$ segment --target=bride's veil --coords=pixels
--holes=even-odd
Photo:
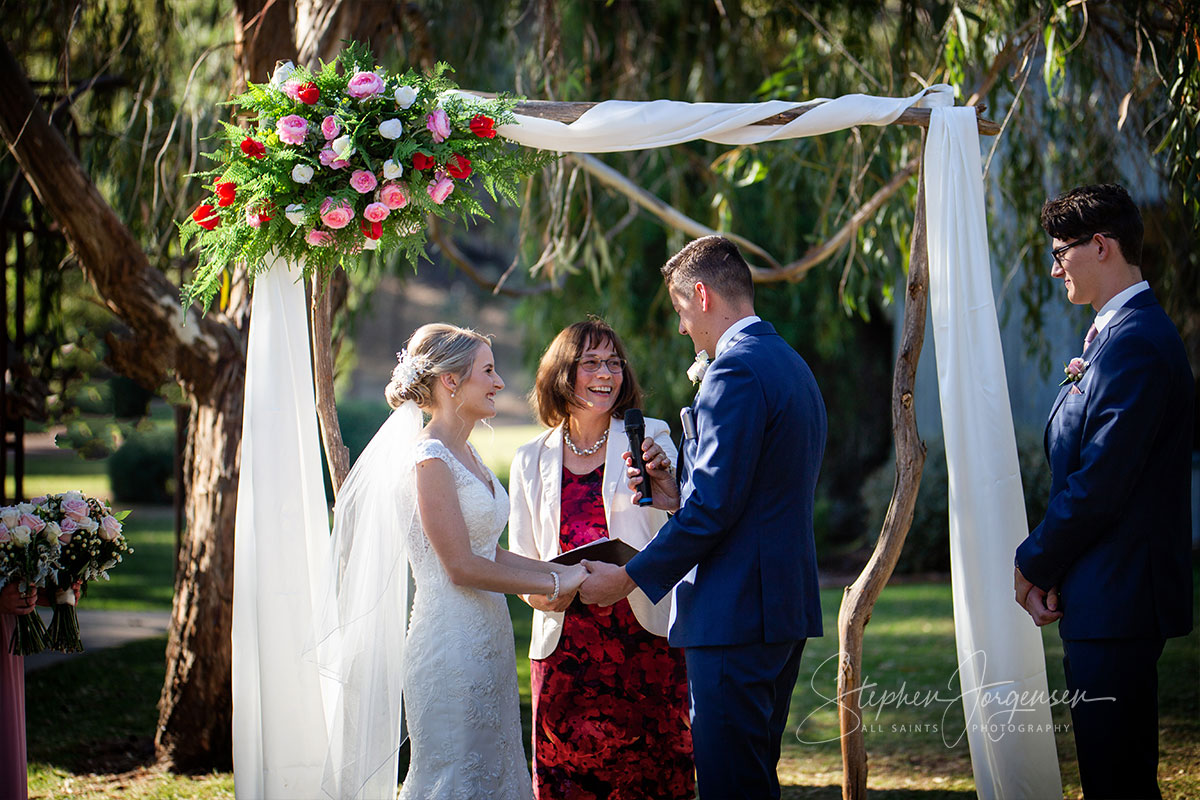
[[[422,421],[421,410],[410,400],[393,411],[356,462],[338,494],[331,544],[329,590],[320,610],[315,655],[320,670],[329,744],[322,789],[331,798],[395,798],[401,728],[401,697],[403,654],[408,601],[406,538],[417,511],[414,452]]]

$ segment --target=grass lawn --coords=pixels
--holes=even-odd
[[[27,688],[31,798],[232,798],[232,775],[179,776],[154,767],[152,740],[163,676],[165,639],[160,637],[90,654],[30,673]],[[961,704],[952,701],[923,707],[880,707],[865,718],[871,795],[886,798],[965,798],[975,796],[967,741],[957,740],[964,727]],[[883,593],[866,633],[863,675],[882,691],[904,689],[908,696],[936,691],[944,698],[958,695],[951,590],[948,583],[890,585]],[[802,664],[780,766],[785,798],[840,798],[841,763],[836,708],[826,700],[836,694],[836,618],[841,589],[822,591],[826,637],[809,641]],[[1160,664],[1160,783],[1165,798],[1200,798],[1200,630],[1168,642]],[[85,602],[90,608],[155,609],[170,608],[173,555],[172,519],[170,509],[138,506],[128,520],[128,533],[137,552],[114,572],[112,583],[93,585]],[[34,493],[75,487],[107,497],[108,486],[102,462],[85,462],[53,455],[46,462],[32,460],[28,485]],[[513,449],[537,433],[535,426],[516,429],[478,430],[473,439],[488,465],[504,479]],[[520,676],[524,741],[528,751],[531,725],[528,649],[532,611],[516,597],[510,597]],[[1060,729],[1056,741],[1066,797],[1080,797],[1068,709],[1057,705],[1052,714]],[[1054,626],[1043,630],[1050,689],[1063,691],[1062,648]],[[47,472],[34,473],[34,463]]]

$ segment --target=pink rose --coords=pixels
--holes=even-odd
[[[321,130],[323,135],[326,140],[331,140],[335,139],[340,135],[341,129],[335,117],[331,115],[325,117],[321,124]]]
[[[358,99],[365,99],[382,93],[384,89],[384,83],[381,77],[374,72],[359,71],[352,76],[347,87],[347,94]]]
[[[10,532],[7,526],[0,522],[0,543],[6,543],[10,541],[12,537]]]
[[[344,159],[339,159],[335,157],[333,161],[328,165],[333,169],[340,169],[344,168],[348,166],[350,162]]]
[[[378,184],[376,177],[372,172],[365,170],[357,170],[351,174],[350,183],[351,187],[361,194],[365,194],[374,190]]]
[[[363,215],[365,219],[371,222],[380,222],[386,218],[390,213],[389,207],[381,202],[375,202],[368,205],[364,210]]]
[[[334,161],[337,160],[337,154],[330,148],[325,148],[319,152],[319,161],[324,166],[331,166]]]
[[[438,180],[430,183],[427,187],[427,192],[434,203],[442,205],[454,189],[454,181],[448,177],[443,177]]]
[[[333,245],[334,238],[330,233],[314,229],[309,231],[306,237],[306,241],[309,245],[322,247]]]
[[[43,495],[31,499],[30,502],[36,505],[41,505],[45,504],[48,498]]]
[[[45,528],[45,522],[35,515],[29,514],[22,514],[20,518],[19,524],[30,528],[35,533],[39,533]]]
[[[409,198],[400,184],[388,182],[384,184],[380,192],[380,200],[387,208],[395,210],[405,207],[408,203]]]
[[[440,143],[450,136],[451,130],[450,123],[446,113],[443,109],[438,108],[431,114],[427,116],[427,129],[431,132],[434,143]]]
[[[61,532],[65,535],[70,535],[77,531],[79,527],[76,521],[69,517],[65,517],[58,522]]]
[[[81,521],[87,518],[88,514],[88,505],[84,500],[64,500],[61,505],[61,510],[67,517],[76,521]]]
[[[299,145],[303,143],[307,132],[308,123],[304,118],[298,115],[292,114],[279,119],[276,124],[277,133],[281,141],[293,145]]]
[[[283,92],[292,100],[299,101],[301,88],[307,84],[297,80],[292,79],[285,82],[281,87]]]
[[[103,541],[112,541],[117,535],[121,533],[122,527],[121,523],[113,515],[107,515],[100,521],[100,536]]]
[[[1071,360],[1066,369],[1067,374],[1074,377],[1080,375],[1084,372],[1086,365],[1083,359],[1079,357],[1076,357]]]
[[[344,227],[354,218],[355,214],[350,204],[344,200],[336,201],[327,196],[320,207],[320,218],[329,228],[340,229]]]

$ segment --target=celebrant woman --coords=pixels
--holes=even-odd
[[[396,678],[402,671],[404,714],[412,744],[410,765],[399,798],[530,798],[530,778],[522,745],[513,632],[504,593],[525,593],[549,603],[574,594],[587,572],[582,566],[564,567],[516,555],[497,546],[508,517],[509,501],[504,488],[467,440],[476,422],[495,416],[495,394],[503,388],[488,339],[473,331],[439,323],[418,328],[400,357],[385,394],[394,411],[359,458],[341,491],[336,506],[332,564],[336,573],[338,622],[326,640],[331,661],[322,672],[341,688],[327,767],[326,793],[338,798],[395,796],[399,700]],[[402,565],[407,557],[416,584],[407,636],[402,636],[407,583]],[[422,430],[422,410],[430,419]]]
[[[553,601],[540,594],[523,594],[524,600],[535,609],[530,653],[533,713],[534,791],[539,800],[592,797],[616,800],[693,798],[694,780],[684,653],[666,645],[671,596],[656,606],[637,590],[612,607],[586,606],[566,594]],[[640,406],[641,392],[618,335],[604,322],[594,319],[569,326],[558,334],[541,359],[532,396],[537,417],[550,430],[519,448],[511,469],[510,546],[514,552],[543,561],[602,538],[619,539],[640,550],[666,521],[664,511],[632,505],[623,453],[629,448],[622,421],[625,411]],[[646,432],[665,452],[651,468],[669,470],[676,453],[665,421],[646,418]]]

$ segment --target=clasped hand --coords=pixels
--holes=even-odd
[[[1018,567],[1014,567],[1014,585],[1016,602],[1029,613],[1036,625],[1043,626],[1060,619],[1063,615],[1058,609],[1059,601],[1059,595],[1057,587],[1053,587],[1049,590],[1043,590],[1025,578]]]
[[[533,608],[545,612],[559,612],[564,611],[569,607],[579,590],[580,586],[588,576],[588,570],[582,565],[565,566],[557,570],[559,577],[559,595],[554,601],[549,601],[549,595],[533,594],[525,595],[525,599]]]

